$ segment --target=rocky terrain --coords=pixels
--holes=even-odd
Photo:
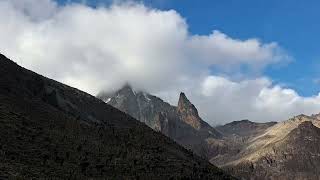
[[[181,93],[178,102],[178,106],[173,106],[157,97],[141,91],[136,92],[130,85],[126,84],[124,87],[113,93],[100,93],[97,97],[101,99],[116,108],[134,117],[155,130],[160,132],[171,138],[185,147],[192,150],[202,156],[208,156],[205,152],[207,148],[206,138],[213,138],[218,139],[222,137],[221,133],[212,127],[200,118],[196,107],[189,101],[184,93]]]
[[[245,179],[294,179],[298,180],[303,179],[320,179],[320,143],[319,145],[320,137],[320,122],[317,115],[310,116],[300,115],[276,124],[255,135],[250,137],[243,141],[243,146],[239,145],[239,151],[230,158],[225,157],[225,159],[218,156],[210,160],[214,163],[224,161],[220,166],[231,173]]]
[[[268,128],[276,124],[275,122],[261,123],[252,122],[248,120],[242,120],[240,121],[236,121],[226,124],[222,126],[217,126],[216,129],[223,133],[223,138],[219,139],[209,138],[207,141],[209,148],[211,152],[209,157],[211,162],[219,166],[223,166],[228,163],[232,161],[237,160],[239,157],[240,152],[244,149],[246,149],[251,139],[259,135],[264,133]]]
[[[208,162],[182,147],[162,134],[155,131],[124,113],[110,106],[90,95],[76,89],[46,78],[23,68],[19,66],[1,54],[0,57],[0,179],[39,179],[43,178],[56,179],[234,179]]]
[[[274,122],[260,123],[252,122],[248,120],[235,121],[222,126],[218,126],[214,128],[209,125],[199,117],[196,107],[189,101],[184,93],[180,94],[179,102],[177,106],[172,106],[158,98],[145,92],[136,92],[128,85],[114,93],[106,95],[100,94],[99,97],[111,105],[135,117],[154,129],[161,132],[186,147],[190,148],[195,152],[203,157],[207,158],[214,164],[224,169],[228,172],[243,179],[298,179],[320,179],[320,150],[319,137],[320,118],[319,114],[309,116],[305,115],[300,115],[279,123]]]

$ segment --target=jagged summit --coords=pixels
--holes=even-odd
[[[194,106],[186,96],[185,93],[181,92],[179,97],[178,106],[177,105],[178,111],[184,112],[182,111],[188,110],[198,117],[199,117],[197,108]]]
[[[110,96],[109,95],[107,103],[136,118],[150,127],[157,131],[159,131],[188,148],[192,149],[196,152],[199,151],[200,144],[205,144],[205,139],[209,137],[214,138],[220,138],[221,134],[199,117],[196,107],[191,103],[183,92],[180,94],[178,106],[173,106],[159,98],[148,93],[140,91],[136,92],[132,89],[130,85],[126,85]],[[106,97],[98,97],[104,101]]]
[[[184,92],[181,92],[179,96],[178,106],[181,104],[186,104],[191,105],[191,103],[187,97],[186,96]]]
[[[180,95],[177,108],[177,111],[182,121],[194,128],[195,130],[203,132],[208,132],[213,136],[217,138],[218,138],[222,137],[221,133],[216,130],[216,129],[212,127],[199,116],[197,108],[192,104],[186,96],[185,93],[181,92]]]
[[[108,91],[104,92],[106,91],[99,92],[96,96],[98,98],[102,100],[107,103],[109,102],[114,95],[122,95],[131,96],[135,96],[136,93],[130,84],[127,82],[118,89],[114,91]]]
[[[184,92],[181,92],[179,97],[178,106],[179,107],[190,107],[195,108],[195,107],[186,96]]]
[[[136,94],[136,92],[135,92],[130,84],[126,83],[122,88],[118,90],[115,94],[122,95],[131,96],[135,96]]]
[[[191,103],[183,92],[181,92],[180,95],[177,108],[178,114],[179,112],[182,117],[182,120],[194,128],[199,130],[202,126],[202,120],[199,116],[198,111],[195,106]]]

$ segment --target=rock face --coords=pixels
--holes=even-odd
[[[264,123],[257,123],[246,120],[236,121],[214,128],[209,125],[199,117],[198,111],[194,105],[190,102],[184,93],[181,93],[177,106],[172,106],[156,97],[144,92],[135,92],[130,86],[126,85],[114,94],[107,96],[99,97],[113,106],[135,117],[154,129],[161,132],[186,147],[191,149],[202,157],[207,158],[214,164],[222,168],[231,174],[244,179],[298,179],[320,179],[320,153],[320,140],[319,133],[320,121],[319,114],[310,116],[300,115],[279,123],[272,122]]]
[[[206,138],[213,138],[218,139],[222,137],[220,133],[199,117],[198,112],[194,105],[188,100],[184,93],[181,93],[179,99],[178,106],[173,106],[165,102],[159,98],[142,91],[136,92],[127,83],[124,87],[112,94],[106,94],[100,93],[97,97],[101,99],[116,108],[136,118],[155,130],[159,131],[166,135],[185,147],[190,149],[199,154],[204,154],[201,153],[206,146]]]
[[[190,102],[184,93],[181,93],[177,106],[172,106],[156,97],[144,92],[134,92],[130,86],[126,86],[110,96],[99,97],[113,106],[135,117],[154,129],[161,132],[186,147],[190,148],[195,152],[203,157],[208,158],[214,164],[222,168],[231,174],[244,179],[277,179],[281,180],[320,179],[320,138],[319,134],[320,120],[320,115],[316,114],[311,116],[299,115],[282,122],[255,123],[248,120],[235,121],[222,126],[213,128],[199,117],[198,111],[194,105]],[[131,108],[128,106],[136,106]]]
[[[162,134],[155,131],[124,113],[92,96],[76,89],[46,78],[23,68],[12,62],[0,54],[0,179],[233,179],[222,171],[203,159],[182,147]],[[158,126],[164,127],[166,120],[163,116],[158,116],[159,122]],[[129,103],[137,103],[130,99]]]
[[[199,130],[202,128],[202,124],[204,124],[204,123],[201,119],[198,114],[198,112],[194,105],[188,100],[184,93],[181,93],[179,99],[177,109],[177,111],[180,115],[181,116],[181,120],[193,127],[195,129]]]
[[[320,179],[320,128],[320,121],[314,116],[298,115],[286,121],[278,123],[268,128],[263,132],[250,137],[243,142],[244,146],[239,146],[239,152],[226,160],[220,166],[231,173],[245,179],[294,179],[298,180],[303,179]],[[212,159],[213,162],[221,160],[221,158]]]
[[[154,121],[155,117],[157,117],[160,112],[166,113],[166,116],[173,116],[175,112],[175,108],[170,105],[159,98],[156,97],[144,92],[138,92],[134,91],[130,85],[126,84],[125,86],[114,93],[110,95],[110,94],[104,95],[106,94],[101,94],[96,96],[116,108],[128,114],[144,123],[149,126],[152,127],[156,126],[157,122]]]

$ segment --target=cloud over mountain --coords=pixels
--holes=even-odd
[[[319,97],[313,97],[305,98],[300,96],[293,90],[283,88],[277,85],[273,85],[271,80],[258,74],[250,77],[245,76],[239,79],[234,79],[233,74],[242,74],[241,67],[245,66],[248,71],[260,72],[265,67],[290,60],[290,56],[275,42],[265,43],[255,38],[244,40],[233,38],[215,29],[210,35],[194,35],[189,32],[187,21],[177,12],[173,10],[165,11],[147,7],[142,4],[130,2],[113,4],[107,7],[92,8],[83,4],[71,3],[62,6],[51,0],[1,0],[0,5],[0,51],[13,59],[21,59],[18,63],[33,70],[93,94],[103,90],[115,90],[127,82],[139,89],[143,89],[157,94],[175,104],[176,98],[170,98],[179,94],[175,93],[182,90],[189,94],[190,98],[199,108],[200,112],[209,123],[220,123],[241,118],[250,118],[254,120],[278,120],[299,112],[310,113],[320,111]],[[212,75],[212,68],[224,72],[224,76]]]

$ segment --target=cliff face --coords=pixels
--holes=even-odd
[[[137,91],[133,90],[129,85],[125,85],[124,87],[112,94],[106,94],[100,93],[98,97],[114,107],[136,118],[155,130],[159,131],[176,141],[185,147],[193,150],[199,154],[206,145],[206,138],[220,138],[222,137],[220,133],[204,121],[199,117],[198,112],[194,105],[188,100],[184,93],[181,93],[179,99],[178,106],[173,106],[156,97],[145,92]]]
[[[195,155],[160,133],[154,131],[142,123],[115,108],[92,96],[76,89],[46,78],[23,68],[12,62],[0,54],[0,179],[41,179],[45,178],[54,179],[175,179],[228,179],[232,178],[211,164]]]
[[[187,98],[184,93],[181,93],[179,99],[177,108],[177,112],[178,112],[181,118],[181,120],[193,127],[194,129],[199,130],[203,127],[202,126],[203,123],[201,119],[198,114],[198,112],[196,108]]]

